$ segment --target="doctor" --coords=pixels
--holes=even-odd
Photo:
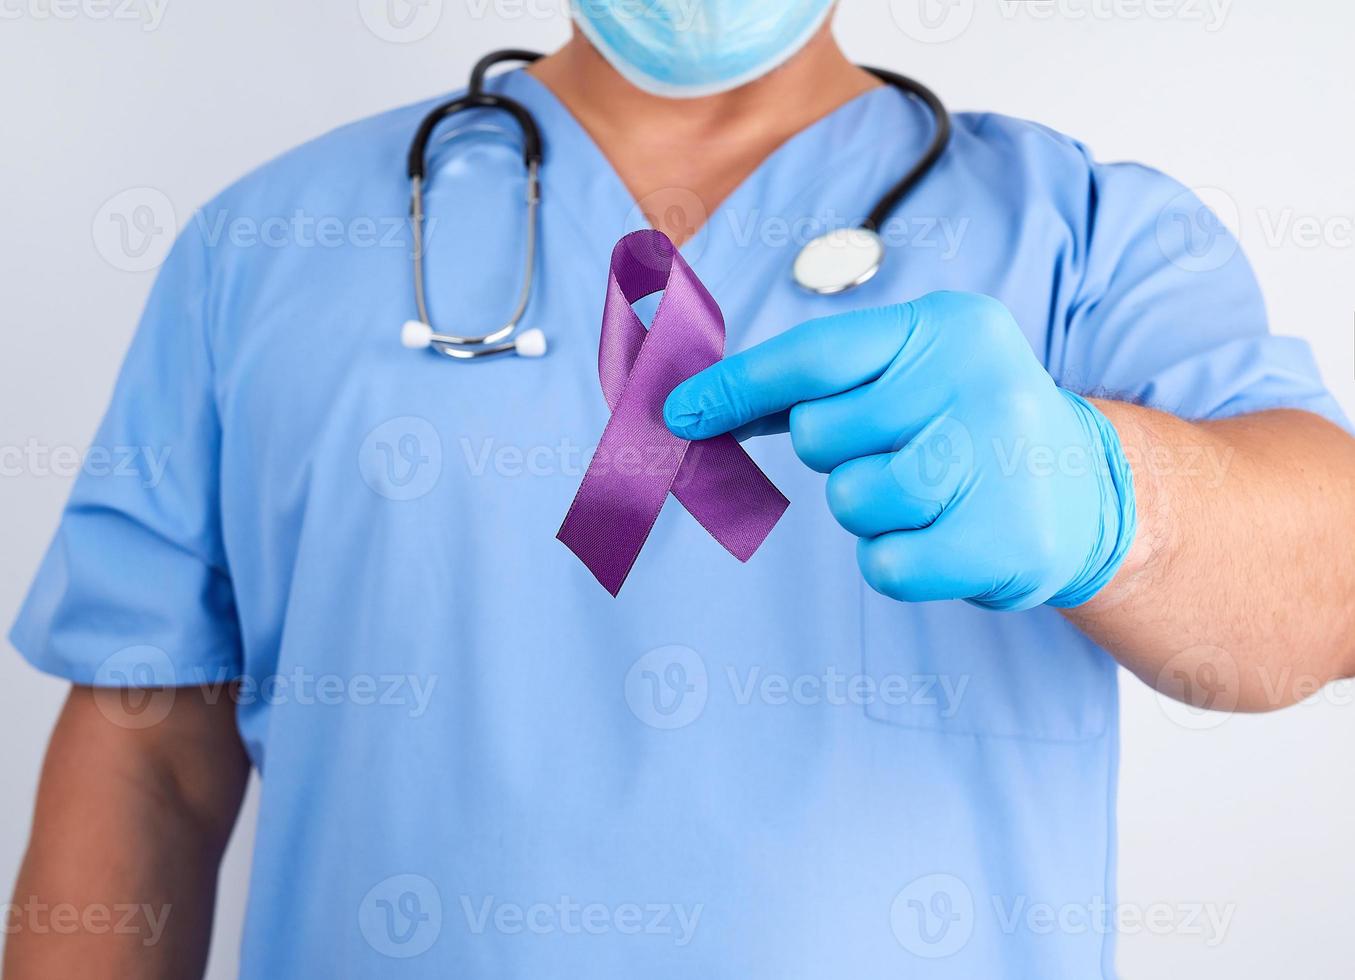
[[[96,443],[168,448],[162,479],[82,475],[11,638],[28,660],[74,684],[44,766],[31,845],[8,919],[7,978],[197,976],[206,957],[217,869],[252,766],[263,782],[240,974],[245,977],[1078,977],[1113,975],[1117,661],[1168,695],[1223,710],[1274,710],[1355,669],[1355,447],[1303,344],[1270,335],[1257,283],[1226,234],[1200,241],[1202,205],[1170,179],[1139,165],[1097,163],[1081,144],[1037,125],[989,114],[958,115],[948,153],[882,233],[893,249],[876,278],[842,298],[803,293],[788,274],[804,235],[855,220],[927,146],[927,113],[848,62],[829,33],[830,0],[709,0],[695,7],[588,0],[564,49],[489,84],[530,107],[545,137],[538,289],[523,324],[551,333],[550,356],[463,366],[400,348],[391,327],[411,317],[407,237],[390,249],[356,236],[265,243],[229,231],[300,213],[347,229],[407,213],[402,155],[429,102],[351,125],[287,154],[228,189],[190,221],[158,279]],[[598,327],[611,245],[649,220],[671,235],[724,310],[732,356],[672,392],[666,423],[688,439],[733,431],[793,504],[752,561],[741,566],[670,500],[618,600],[553,538],[608,414],[597,380]],[[505,315],[517,288],[523,174],[508,124],[488,115],[436,145],[430,163],[429,306],[469,333]],[[1019,912],[1034,905],[1062,911],[1053,930]]]

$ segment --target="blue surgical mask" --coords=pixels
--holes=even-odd
[[[675,98],[694,98],[730,90],[765,75],[797,53],[816,33],[830,14],[834,0],[572,0],[573,17],[580,30],[618,72],[638,87],[653,94]]]

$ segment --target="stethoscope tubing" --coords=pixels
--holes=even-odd
[[[488,53],[473,66],[466,94],[435,107],[420,123],[407,154],[407,176],[410,181],[414,292],[421,343],[450,358],[468,360],[509,352],[529,352],[512,340],[531,300],[536,260],[538,219],[541,199],[540,171],[543,155],[543,141],[534,117],[526,107],[512,98],[484,90],[489,70],[503,62],[533,63],[543,55],[526,49],[506,49]],[[502,327],[481,336],[464,336],[435,332],[428,308],[424,262],[425,191],[427,182],[427,150],[437,127],[449,117],[472,108],[506,112],[514,119],[522,133],[522,156],[527,174],[525,266],[522,287],[512,315]],[[861,66],[883,82],[923,104],[932,115],[934,126],[931,140],[923,156],[880,198],[859,227],[874,236],[906,197],[935,167],[947,148],[952,130],[949,113],[938,96],[919,82],[890,70]],[[545,352],[539,333],[530,346],[532,351]]]

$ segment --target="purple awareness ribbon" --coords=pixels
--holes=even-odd
[[[789,503],[730,434],[694,443],[672,434],[664,423],[663,405],[676,385],[723,358],[726,326],[717,304],[667,236],[656,230],[642,230],[623,237],[613,250],[599,346],[599,378],[612,414],[557,537],[579,557],[609,593],[616,596],[634,564],[670,492],[719,543],[742,562],[751,558],[786,509]],[[660,290],[664,293],[648,331],[631,307],[637,300]]]

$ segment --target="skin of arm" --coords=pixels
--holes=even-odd
[[[1303,700],[1329,681],[1355,675],[1355,552],[1349,538],[1355,527],[1355,440],[1331,423],[1310,413],[1290,410],[1266,411],[1222,421],[1196,423],[1120,401],[1094,402],[1115,427],[1133,471],[1139,523],[1135,544],[1116,576],[1094,599],[1064,614],[1148,684],[1184,700],[1242,711],[1275,710]]]
[[[5,951],[5,980],[49,980],[53,977],[181,978],[201,975],[207,951],[217,867],[237,813],[249,767],[237,734],[230,698],[211,705],[200,692],[180,689],[167,719],[144,730],[120,726],[107,718],[105,695],[78,686],[73,690],[53,736],[40,785],[32,840],[18,880]],[[629,187],[676,241],[691,237],[728,192],[782,142],[847,100],[880,83],[842,56],[826,27],[790,65],[735,91],[704,99],[672,100],[655,98],[627,84],[580,36],[533,67],[533,73],[565,102],[596,139]],[[29,908],[64,904],[79,910],[134,904],[152,908],[161,929],[151,945],[144,943],[153,927],[141,912],[135,936],[81,928],[56,932],[43,911],[39,928],[31,928]]]
[[[1269,412],[1223,422],[1195,424],[1130,405],[1097,403],[1116,429],[1134,465],[1140,533],[1114,580],[1088,603],[1064,613],[1149,683],[1161,684],[1164,667],[1187,655],[1189,669],[1233,665],[1239,678],[1235,706],[1245,711],[1279,707],[1312,692],[1282,679],[1295,669],[1316,683],[1355,673],[1355,562],[1347,536],[1355,527],[1355,443],[1328,422],[1302,412]],[[180,689],[165,719],[145,729],[118,723],[103,694],[76,686],[57,724],[41,778],[33,833],[6,923],[6,980],[47,980],[52,977],[176,979],[201,975],[207,954],[217,870],[243,796],[249,764],[236,730],[232,698],[212,702],[202,690]],[[694,235],[726,195],[777,146],[811,122],[877,83],[843,57],[826,25],[819,37],[782,68],[734,92],[696,100],[661,100],[629,86],[579,36],[531,70],[578,118],[657,226],[679,243]],[[1227,461],[1221,480],[1211,482],[1184,466],[1153,466],[1152,459],[1185,459],[1196,451]],[[53,921],[57,906],[76,910],[75,928]],[[131,905],[137,907],[130,932],[114,928]]]
[[[173,698],[164,718],[146,726],[122,709],[123,692],[74,686],[53,732],[40,781],[32,834],[8,914],[3,976],[8,980],[48,980],[55,977],[168,979],[201,976],[207,958],[219,862],[229,839],[246,785],[250,765],[237,733],[233,699],[218,692],[215,701],[198,688],[125,692],[128,698]]]
[[[1095,402],[1117,431],[1133,468],[1140,527],[1131,551],[1113,580],[1088,602],[1063,613],[1141,678],[1164,693],[1197,704],[1251,712],[1279,708],[1303,699],[1331,680],[1355,675],[1355,553],[1348,541],[1355,528],[1355,440],[1318,416],[1298,411],[1270,411],[1219,422],[1195,423],[1121,402]],[[842,54],[826,25],[817,38],[782,68],[734,92],[697,100],[661,100],[631,87],[579,36],[531,69],[579,119],[657,226],[679,243],[692,235],[738,182],[786,137],[873,84]]]
[[[1355,560],[1347,538],[1355,526],[1355,438],[1309,411],[1276,410],[1199,423],[1117,401],[1093,403],[1058,388],[1033,353],[1009,311],[990,296],[937,292],[906,304],[846,312],[803,323],[718,363],[677,386],[664,405],[668,427],[684,439],[788,433],[799,458],[825,475],[829,510],[857,540],[858,565],[871,588],[901,602],[965,599],[1005,613],[1050,603],[1144,681],[1169,696],[1215,710],[1260,711],[1281,708],[1309,697],[1330,681],[1355,675]]]

